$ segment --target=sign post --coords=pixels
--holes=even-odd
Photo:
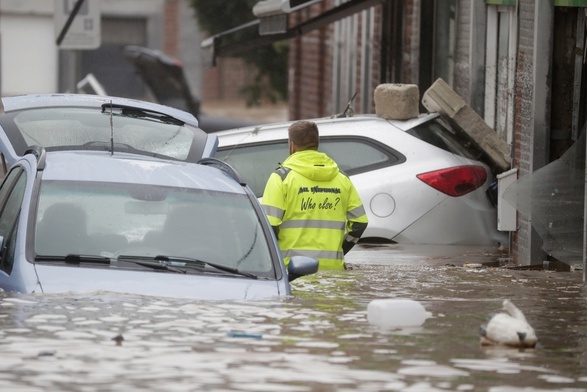
[[[100,0],[54,0],[54,12],[56,43],[60,49],[95,49],[99,47],[101,42],[101,25]]]

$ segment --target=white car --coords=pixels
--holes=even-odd
[[[327,153],[352,180],[361,197],[369,219],[369,225],[363,237],[400,243],[443,244],[471,244],[486,245],[508,243],[507,234],[497,231],[497,215],[494,196],[496,191],[495,176],[490,167],[480,161],[483,153],[461,137],[435,112],[402,121],[388,120],[372,115],[315,119],[319,129],[321,140],[319,150]],[[219,145],[215,157],[228,162],[241,174],[257,197],[261,197],[268,177],[288,155],[287,130],[291,122],[218,131]]]

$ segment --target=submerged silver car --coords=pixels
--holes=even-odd
[[[16,151],[5,130],[7,126],[20,129],[24,139],[39,140],[35,135],[44,135],[42,122],[48,122],[44,132],[57,134],[61,131],[51,127],[54,119],[35,113],[34,107],[1,114],[0,150],[11,166],[0,187],[0,289],[17,292],[38,293],[111,291],[148,295],[202,299],[260,299],[290,294],[289,280],[317,271],[317,260],[302,258],[294,260],[286,271],[275,237],[257,200],[243,180],[228,164],[206,156],[196,162],[185,162],[178,146],[166,149],[176,142],[173,135],[166,142],[143,147],[138,123],[131,125],[133,118],[163,128],[173,123],[179,137],[183,123],[174,118],[161,118],[163,107],[145,116],[137,101],[132,115],[127,118],[119,114],[101,113],[103,120],[111,125],[117,146],[120,128],[127,126],[136,131],[136,137],[112,149],[90,140],[65,146],[31,146],[19,157],[12,156]],[[84,126],[100,126],[99,115],[88,110],[87,119],[76,110],[71,110],[72,117]],[[74,121],[64,116],[63,121]]]

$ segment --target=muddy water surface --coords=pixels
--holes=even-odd
[[[70,295],[19,295],[0,293],[0,391],[128,391],[132,390],[175,391],[587,391],[587,291],[582,281],[582,272],[519,271],[498,267],[480,267],[478,263],[494,261],[500,256],[483,248],[463,248],[421,247],[416,251],[397,246],[355,249],[349,256],[349,271],[325,272],[293,282],[294,297],[257,302],[208,302],[107,293],[94,293]],[[499,310],[504,298],[510,298],[524,313],[538,335],[538,346],[534,349],[482,348],[479,343],[479,328],[489,313]],[[381,298],[410,298],[421,302],[432,315],[421,327],[384,330],[369,324],[366,317],[368,302]],[[125,339],[119,343],[112,339],[119,335]]]

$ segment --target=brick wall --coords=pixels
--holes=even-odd
[[[378,84],[382,82],[381,68],[382,40],[382,7],[375,7],[375,12],[374,21],[375,27],[371,50],[373,58],[370,85],[372,87],[372,91],[368,92],[369,97],[361,97],[361,103],[363,99],[370,99],[370,112],[375,114],[375,106],[373,97],[373,93]]]
[[[402,73],[402,83],[409,83],[418,84],[418,72],[420,25],[420,20],[419,16],[420,12],[420,0],[409,0],[405,2],[405,12],[404,17],[405,23],[404,27],[405,31],[403,46]]]
[[[293,119],[321,117],[325,115],[330,101],[331,84],[332,54],[331,40],[332,34],[332,25],[309,33],[290,41],[289,76],[289,118]],[[289,21],[292,26],[314,17],[331,7],[330,1],[324,1],[295,14]]]
[[[217,65],[214,67],[202,67],[202,71],[200,90],[200,98],[202,102],[218,101],[245,102],[240,91],[246,84],[250,83],[255,74],[254,70],[250,66],[246,65],[242,59],[220,57],[216,59]],[[165,0],[164,35],[164,52],[175,57],[182,58],[179,47],[180,24],[179,26],[180,14],[180,1],[184,2],[187,0]],[[191,42],[192,46],[199,44]],[[194,19],[191,23],[196,23]]]
[[[163,51],[167,54],[174,57],[178,57],[179,53],[179,9],[180,7],[179,0],[165,0],[164,13],[164,21],[163,44]]]
[[[335,89],[333,85],[334,73],[334,52],[336,43],[334,23],[290,41],[289,76],[289,118],[293,119],[322,117],[333,115],[341,111],[343,107],[334,107],[333,94]],[[374,12],[373,20],[368,21],[375,26],[372,39],[368,39],[365,43],[369,47],[370,63],[364,64],[360,54],[361,43],[368,38],[363,36],[362,28],[365,21],[365,13],[361,12],[351,18],[356,18],[357,24],[357,43],[354,49],[354,57],[345,65],[356,72],[353,75],[357,95],[354,102],[354,108],[359,109],[367,106],[367,112],[374,112],[374,106],[372,96],[375,87],[380,83],[381,25],[381,6],[376,6],[370,9]],[[296,25],[316,16],[334,7],[334,2],[330,0],[325,0],[291,16],[290,25]],[[345,105],[351,97],[346,95],[340,99]],[[369,72],[363,72],[367,65],[369,66]]]
[[[217,63],[215,67],[206,68],[203,72],[202,89],[202,101],[244,101],[244,99],[239,92],[247,83],[250,83],[255,73],[251,67],[245,64],[242,59],[236,58],[221,57],[216,59]]]
[[[518,176],[522,177],[530,173],[533,142],[531,138],[533,133],[533,69],[534,21],[534,11],[535,5],[533,0],[519,0],[519,30],[517,66],[515,87],[513,163],[512,167],[516,167],[519,171]],[[520,261],[529,259],[530,233],[530,224],[526,216],[518,215],[518,227],[512,238],[512,247],[514,255]]]
[[[466,100],[470,96],[470,52],[471,20],[471,0],[460,0],[457,2],[456,41],[454,67],[453,87],[454,91]]]

